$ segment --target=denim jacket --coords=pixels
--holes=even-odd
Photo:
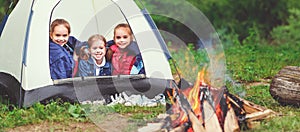
[[[96,76],[96,69],[97,67],[93,59],[90,57],[87,61],[83,60],[80,60],[79,63],[79,67],[78,65],[79,71],[79,76]],[[111,65],[110,63],[106,61],[105,65],[102,67],[100,67],[100,71],[99,75],[102,76],[107,76],[111,75]]]
[[[73,62],[73,57],[69,54],[67,50],[61,46],[53,42],[50,42],[50,56],[49,60],[50,66],[50,70],[51,78],[54,79],[59,79],[68,78],[72,77],[72,71],[74,60]]]
[[[62,46],[59,45],[50,40],[49,45],[49,58],[50,74],[52,79],[58,79],[71,78],[74,64],[73,55],[73,49],[77,43],[81,43],[75,37],[71,36],[70,36],[67,44],[65,45],[68,45],[69,50],[68,50]]]

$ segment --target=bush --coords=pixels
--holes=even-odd
[[[300,18],[300,9],[291,9],[289,10],[291,15],[289,17],[287,21],[288,21],[288,24],[286,25],[279,26],[273,29],[273,30],[271,33],[273,39],[275,44],[283,44],[281,43],[295,44],[299,45],[300,43],[300,35],[299,37],[300,31],[300,22],[299,24]]]

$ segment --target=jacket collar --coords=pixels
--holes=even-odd
[[[89,57],[88,61],[87,62],[91,65],[97,66],[96,65],[92,57]],[[104,60],[105,62],[104,66],[101,67],[105,68],[109,68],[110,66],[108,62],[107,62],[105,58],[104,58],[103,62]]]

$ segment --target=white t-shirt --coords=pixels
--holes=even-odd
[[[99,73],[102,66],[103,68],[104,64],[105,66],[106,60],[104,56],[102,63],[99,65],[97,64],[95,59],[93,57],[93,60],[96,66],[96,76],[99,76]]]

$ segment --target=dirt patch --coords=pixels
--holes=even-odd
[[[248,88],[255,86],[261,86],[259,85],[269,86],[271,81],[270,79],[263,79],[258,82],[245,83],[245,86]]]
[[[105,131],[95,125],[96,124],[90,123],[70,122],[66,123],[52,122],[50,122],[46,121],[38,124],[34,124],[22,126],[17,127],[10,129],[5,130],[5,131],[10,132],[44,132],[48,131],[63,132],[69,132],[84,131],[101,132],[105,132]]]
[[[92,122],[82,122],[84,123],[78,122],[66,122],[68,123],[62,122],[63,123],[57,122],[53,122],[45,121],[41,123],[21,126],[4,130],[7,132],[44,132],[48,131],[49,132],[53,131],[58,132],[83,132],[81,131],[90,132],[132,132],[137,131],[138,127],[137,129],[136,123],[132,122],[126,117],[122,115],[115,113],[111,113],[100,119],[102,120],[95,119],[91,119],[94,121]]]
[[[103,131],[108,132],[130,132],[137,131],[138,127],[137,126],[137,122],[131,121],[130,122],[129,118],[123,115],[115,113],[110,113],[106,115],[104,116],[106,117],[96,117],[95,115],[95,118],[91,117],[91,119],[96,125],[97,126],[103,130]]]

